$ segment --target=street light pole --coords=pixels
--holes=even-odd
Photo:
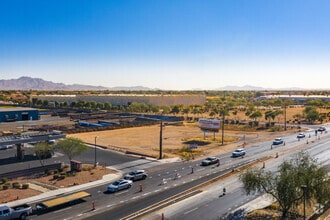
[[[160,124],[160,133],[159,148],[159,159],[162,159],[162,131],[163,123],[161,119]]]
[[[96,151],[96,141],[98,136],[95,136],[94,139],[94,160],[95,158],[94,163],[94,167],[98,166],[97,165]]]
[[[307,186],[305,185],[301,185],[301,189],[303,190],[303,195],[304,201],[303,205],[304,213],[304,220],[306,220],[306,192],[305,192],[307,188]]]

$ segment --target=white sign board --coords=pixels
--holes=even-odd
[[[220,128],[220,120],[216,119],[208,119],[202,118],[198,120],[198,125],[201,129],[210,130],[219,130]]]

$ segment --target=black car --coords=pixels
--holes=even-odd
[[[322,126],[317,129],[320,133],[321,132],[326,131],[326,128]]]
[[[215,157],[208,157],[204,159],[201,163],[202,166],[207,166],[213,164],[215,164],[219,163],[219,158]]]

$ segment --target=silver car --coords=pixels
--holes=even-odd
[[[129,180],[135,181],[139,180],[143,180],[147,178],[148,175],[145,170],[134,170],[136,171],[132,171],[125,175],[124,178],[124,179]]]
[[[129,180],[122,179],[118,180],[114,182],[107,187],[107,190],[110,192],[116,192],[120,190],[127,189],[128,189],[132,186],[133,182],[134,181]]]
[[[246,153],[244,149],[240,148],[241,149],[237,149],[233,152],[232,153],[232,157],[237,157],[244,156]]]
[[[201,163],[202,166],[206,166],[214,164],[219,163],[219,158],[215,157],[208,157],[204,159]]]

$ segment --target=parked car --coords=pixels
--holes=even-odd
[[[299,133],[297,136],[298,139],[303,138],[305,138],[305,134],[303,133]]]
[[[317,130],[320,132],[326,131],[326,128],[323,126],[319,127]]]
[[[208,157],[204,159],[201,163],[202,166],[207,166],[213,164],[219,163],[219,158],[215,157]]]
[[[0,206],[0,218],[1,220],[20,219],[26,219],[27,217],[28,216],[32,214],[32,207],[26,204],[22,205],[13,207],[5,206],[7,205]]]
[[[284,142],[282,138],[275,138],[272,144],[275,145],[283,144]]]
[[[232,152],[232,157],[237,157],[244,156],[246,153],[245,149],[241,148],[240,149],[236,149],[236,150]]]
[[[132,186],[133,182],[132,180],[119,179],[108,186],[107,189],[110,192],[114,192],[125,189],[129,189]]]
[[[0,150],[5,150],[11,148],[13,148],[13,145],[1,145],[0,148]]]
[[[147,178],[148,175],[145,170],[134,170],[136,171],[132,171],[125,175],[124,178],[124,179],[129,180],[135,181],[139,180],[143,180]]]

